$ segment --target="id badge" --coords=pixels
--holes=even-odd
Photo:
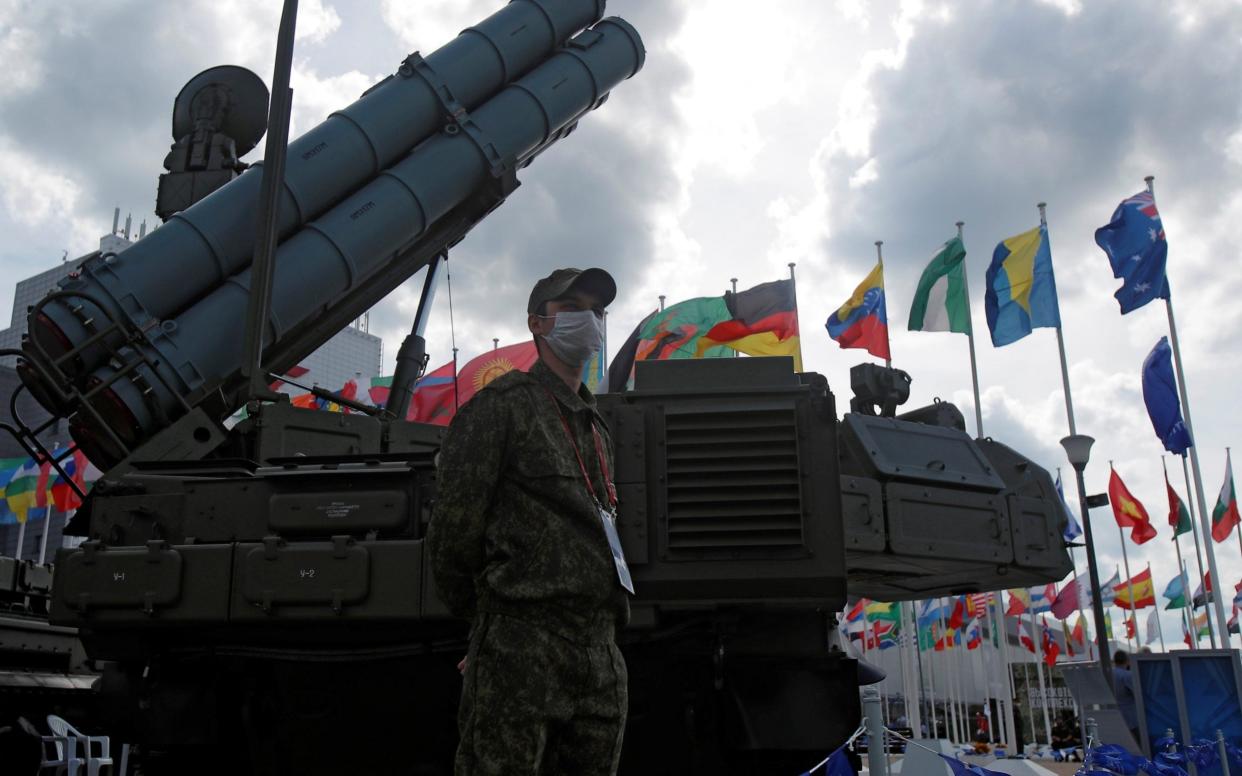
[[[615,514],[609,509],[597,504],[597,508],[611,551],[620,584],[631,594],[635,592],[631,575],[626,561],[617,529]]]

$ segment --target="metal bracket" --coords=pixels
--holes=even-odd
[[[458,101],[445,81],[417,51],[405,57],[398,71],[404,77],[418,76],[429,86],[444,110],[447,123],[444,129],[446,134],[453,135],[463,132],[477,147],[489,164],[490,174],[495,178],[500,178],[511,167],[501,156],[498,150],[473,120],[466,108]]]

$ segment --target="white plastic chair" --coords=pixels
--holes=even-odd
[[[53,735],[43,736],[44,756],[40,767],[40,771],[55,768],[55,774],[69,776],[79,776],[81,767],[85,763],[87,776],[99,776],[101,767],[108,766],[110,770],[113,763],[110,754],[110,744],[108,736],[89,736],[80,732],[64,719],[50,714],[47,718],[47,724]],[[53,751],[55,752],[54,759],[47,756]]]

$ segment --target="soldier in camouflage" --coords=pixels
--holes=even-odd
[[[528,373],[511,371],[493,381],[460,410],[445,436],[438,464],[438,496],[426,542],[438,592],[455,614],[472,620],[459,715],[460,741],[455,764],[456,775],[519,774],[614,774],[617,768],[627,707],[627,669],[615,642],[615,631],[627,621],[629,576],[608,521],[616,500],[610,477],[613,461],[611,438],[591,393],[579,380],[585,363],[602,346],[602,312],[615,296],[615,282],[603,269],[561,269],[536,283],[528,301],[528,324],[541,357]]]

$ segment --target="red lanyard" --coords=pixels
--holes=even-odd
[[[585,467],[584,461],[574,438],[566,417],[559,403],[550,390],[546,386],[542,386],[556,409],[560,418],[568,440],[575,454],[585,484],[590,496],[598,503],[600,503]],[[614,484],[610,475],[603,449],[602,440],[595,423],[592,418],[591,425],[594,442],[602,475],[604,479],[610,506],[615,510],[618,502]]]

